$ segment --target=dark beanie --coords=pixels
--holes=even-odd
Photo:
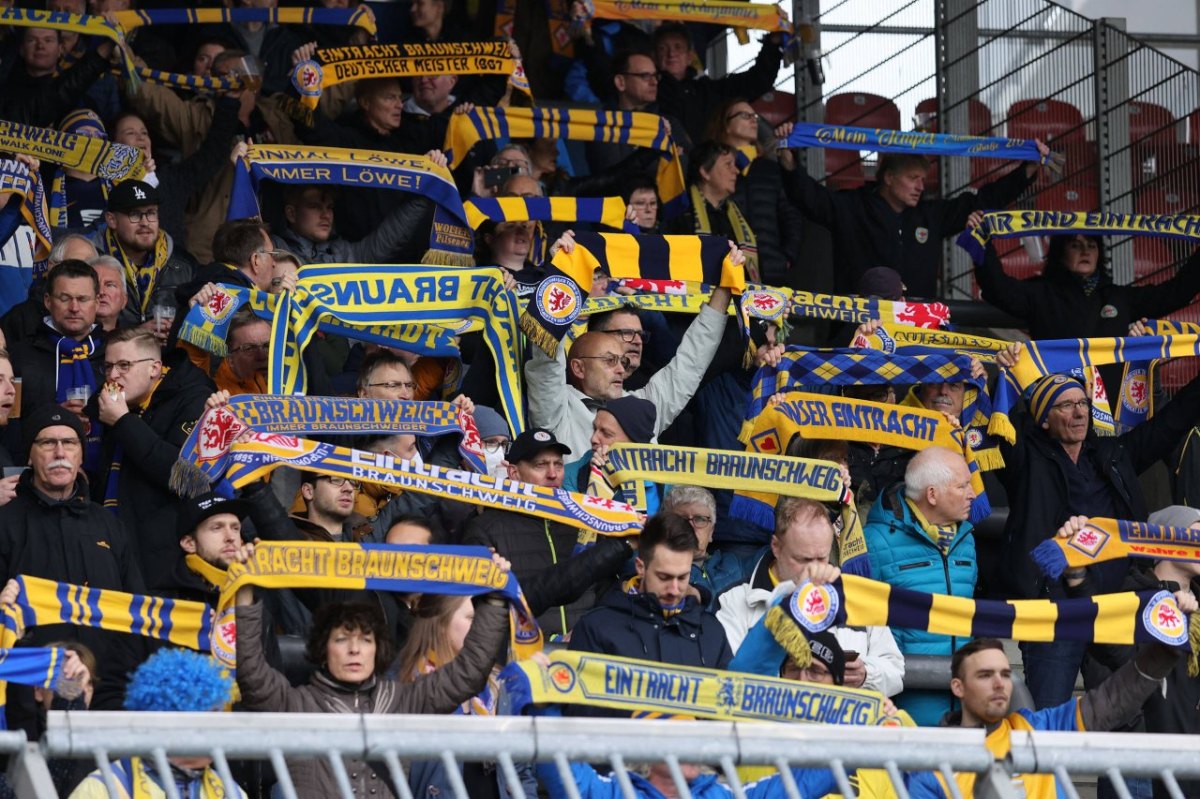
[[[632,443],[647,444],[654,438],[657,413],[655,405],[651,401],[630,395],[607,401],[601,410],[611,413]]]
[[[843,685],[845,670],[845,654],[834,634],[828,630],[815,633],[807,633],[814,660],[819,660],[824,664],[830,673],[836,685]]]
[[[68,426],[76,433],[82,445],[86,440],[87,432],[79,417],[59,405],[47,404],[35,407],[20,419],[23,435],[23,444],[26,451],[31,450],[33,442],[45,428],[53,426]]]

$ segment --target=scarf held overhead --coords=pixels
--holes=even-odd
[[[1115,560],[1126,557],[1141,557],[1193,563],[1200,563],[1200,531],[1186,528],[1103,518],[1090,518],[1084,527],[1067,538],[1053,537],[1044,541],[1032,550],[1031,557],[1045,575],[1056,580],[1068,569],[1083,568],[1097,563]]]
[[[220,595],[217,618],[227,618],[239,588],[249,586],[268,588],[324,588],[473,596],[495,592],[509,600],[514,652],[518,658],[528,657],[542,648],[542,634],[530,611],[514,575],[499,570],[493,562],[491,552],[483,547],[455,546],[422,546],[310,541],[306,542],[263,542],[256,545],[253,556],[245,563],[233,563],[227,571]],[[218,656],[226,666],[235,667],[236,659],[234,652],[218,650]]]
[[[650,148],[662,152],[656,180],[665,219],[683,212],[686,202],[685,187],[680,156],[665,120],[656,114],[640,112],[537,108],[476,108],[468,113],[452,115],[443,149],[452,168],[457,168],[472,147],[481,140],[504,141],[513,139],[546,138],[631,145]]]
[[[481,506],[507,509],[610,536],[630,536],[640,533],[642,523],[638,514],[625,504],[503,478],[496,478],[466,470],[448,469],[435,465],[421,466],[386,453],[373,453],[277,434],[264,434],[249,432],[242,440],[232,441],[207,455],[211,459],[223,458],[226,450],[228,467],[224,475],[211,471],[203,472],[205,480],[195,480],[195,470],[173,470],[171,484],[173,490],[186,495],[197,495],[209,490],[210,482],[223,477],[231,488],[238,488],[260,479],[276,468],[285,466],[331,476],[388,486]]]
[[[267,180],[290,185],[331,184],[344,186],[389,189],[412,193],[432,201],[436,207],[428,250],[422,262],[466,266],[473,266],[473,239],[454,180],[447,169],[422,156],[341,148],[320,148],[250,145],[237,170],[226,219],[236,219],[261,216],[256,193],[262,180]]]
[[[691,2],[684,0],[585,0],[586,9],[589,18],[631,21],[672,21],[714,24],[737,29],[748,29],[788,33],[792,30],[786,11],[777,4],[759,4],[748,2],[731,2],[727,0],[706,0],[702,2]]]
[[[980,227],[964,231],[955,242],[968,252],[976,263],[982,263],[985,247],[991,239],[1063,234],[1152,236],[1183,239],[1200,244],[1200,215],[1131,214],[1107,212],[1031,211],[996,211],[984,214]]]
[[[1015,139],[871,128],[799,122],[794,125],[790,136],[782,144],[789,148],[815,147],[893,153],[915,153],[933,157],[944,156],[963,156],[977,158],[989,158],[1047,163],[1051,158],[1042,156],[1035,141],[1028,139]]]
[[[619,197],[588,198],[580,197],[502,197],[492,198],[474,197],[464,203],[466,218],[471,228],[477,230],[486,220],[498,223],[520,221],[586,222],[600,224],[612,229],[627,232],[636,232],[637,228],[626,219],[626,203]]]
[[[272,25],[292,24],[296,25],[353,26],[364,30],[372,36],[377,33],[374,16],[364,5],[353,9],[288,7],[280,8],[196,8],[128,10],[114,12],[117,25],[124,31],[130,31],[140,27],[152,25],[198,25],[228,23],[238,24],[254,22]]]
[[[206,410],[192,429],[180,452],[177,469],[197,468],[201,474],[190,475],[210,483],[228,469],[228,445],[247,429],[264,434],[322,434],[373,435],[410,434],[420,436],[461,435],[459,452],[478,472],[486,472],[479,434],[472,417],[450,403],[277,395],[239,395],[231,398],[227,404]],[[180,475],[174,479],[179,482],[190,478]]]
[[[560,649],[549,653],[546,665],[530,660],[509,663],[501,674],[515,714],[537,704],[569,704],[632,711],[636,714],[682,715],[711,720],[874,725],[883,719],[883,696],[873,691],[826,685],[719,670],[686,667],[608,655]]]
[[[304,391],[305,375],[301,354],[324,321],[335,321],[348,328],[374,328],[393,325],[400,321],[416,324],[471,327],[466,322],[477,323],[497,365],[497,383],[505,415],[517,433],[524,428],[518,362],[518,326],[510,292],[505,291],[498,268],[453,269],[445,267],[366,265],[310,265],[300,269],[297,290],[279,296],[273,318],[268,374],[272,394],[292,394]],[[191,308],[179,337],[201,346],[216,339],[224,340],[235,292],[221,286],[222,300]],[[258,290],[248,292],[253,299]]]
[[[744,270],[730,260],[727,240],[719,237],[678,235],[666,236],[640,234],[580,232],[576,235],[574,247],[570,253],[561,248],[551,261],[551,274],[539,284],[521,319],[522,329],[531,342],[553,357],[561,341],[583,310],[584,298],[592,289],[593,277],[598,270],[613,279],[634,278],[679,282],[683,291],[687,285],[707,283],[729,288],[739,294],[745,286]]]
[[[293,69],[290,82],[300,95],[302,106],[316,110],[322,91],[341,83],[363,79],[388,78],[408,78],[426,75],[498,74],[509,76],[509,83],[514,88],[531,96],[530,88],[519,59],[514,58],[508,41],[441,42],[352,46],[323,48],[316,51],[315,58],[301,61]]]
[[[23,27],[44,28],[77,33],[86,36],[100,37],[110,40],[119,48],[123,67],[127,80],[136,81],[136,68],[126,44],[124,34],[120,28],[111,24],[103,16],[93,15],[79,15],[58,11],[48,11],[8,7],[0,10],[0,25],[9,25]],[[0,147],[0,150],[12,148]]]
[[[0,151],[24,154],[96,176],[111,183],[134,179],[142,179],[146,175],[143,155],[140,149],[94,137],[73,134],[0,120]]]
[[[0,242],[7,241],[22,223],[28,225],[35,235],[36,245],[33,255],[35,278],[46,272],[49,253],[53,243],[53,232],[47,216],[47,204],[41,176],[36,172],[31,173],[27,166],[15,159],[3,158],[0,162],[0,195],[10,193],[20,199],[14,204],[11,198],[0,208]]]
[[[991,637],[1035,642],[1070,641],[1120,645],[1155,642],[1182,649],[1191,649],[1188,672],[1196,676],[1196,648],[1200,640],[1200,614],[1187,615],[1180,611],[1172,594],[1166,591],[1127,592],[1072,599],[982,600],[913,591],[845,574],[831,584],[817,585],[807,582],[768,615],[768,627],[794,622],[812,633],[834,626],[888,626],[962,637]]]

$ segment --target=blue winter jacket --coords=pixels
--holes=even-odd
[[[945,594],[969,598],[973,596],[978,572],[972,524],[961,522],[948,555],[944,555],[914,519],[910,507],[904,497],[904,485],[900,484],[884,491],[871,508],[864,531],[873,578],[893,586],[928,593]],[[950,691],[920,691],[906,690],[894,701],[921,726],[935,726],[944,714],[957,708]],[[900,651],[906,655],[949,655],[969,641],[969,637],[955,637],[893,626],[891,630]]]
[[[571,763],[571,771],[581,799],[621,799],[624,795],[614,775],[601,776],[591,766],[581,763]],[[837,786],[829,769],[809,769],[795,768],[791,772],[803,797],[821,797],[837,791]],[[728,799],[734,795],[731,789],[717,781],[716,775],[702,775],[688,784],[693,799]],[[776,775],[743,786],[747,799],[782,799],[788,795],[780,776]],[[557,768],[553,763],[538,765],[538,777],[552,799],[564,799],[569,796],[564,787]],[[645,779],[630,771],[629,776],[636,796],[640,799],[665,799],[664,795]]]

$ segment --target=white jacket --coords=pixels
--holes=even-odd
[[[866,667],[865,688],[875,690],[887,696],[897,695],[903,689],[904,659],[888,627],[833,627],[831,631],[844,651],[858,652]],[[768,554],[757,564],[749,582],[734,587],[720,595],[717,616],[725,630],[727,640],[735,655],[751,627],[764,617],[775,597],[788,594],[795,590],[794,582],[781,582],[773,591],[757,586],[770,585],[766,572],[772,559]]]
[[[578,457],[589,451],[594,412],[584,401],[591,402],[581,391],[567,383],[566,346],[559,347],[557,358],[552,359],[535,346],[525,369],[531,425],[554,431],[557,439],[570,448],[573,456]],[[728,316],[705,304],[688,328],[673,359],[653,376],[644,388],[624,393],[652,401],[657,411],[655,435],[660,434],[680,413],[695,393],[719,346]]]

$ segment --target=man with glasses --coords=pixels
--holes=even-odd
[[[142,570],[152,588],[171,586],[170,572],[178,556],[178,538],[174,533],[180,497],[168,486],[172,467],[214,387],[208,376],[191,364],[183,351],[174,348],[164,355],[155,334],[142,328],[123,328],[110,337],[103,357],[104,380],[88,409],[95,414],[91,430],[102,442],[97,465],[90,468],[92,498],[114,512],[136,539]]]
[[[611,80],[616,93],[612,100],[604,105],[605,110],[660,113],[657,102],[660,75],[650,52],[642,50],[634,50],[616,54],[612,62]],[[619,165],[626,167],[637,167],[637,171],[653,177],[659,155],[657,151],[626,144],[602,143],[587,143],[585,153],[592,174],[601,174]],[[690,150],[691,142],[681,123],[673,118],[667,118],[672,135],[681,152]],[[635,164],[621,163],[640,149],[646,152],[646,160]]]
[[[590,331],[577,338],[566,357],[562,346],[554,359],[536,347],[525,366],[531,423],[553,430],[574,452],[588,450],[595,410],[608,400],[630,393],[652,402],[657,410],[654,434],[659,435],[672,423],[695,394],[721,343],[731,294],[728,289],[717,287],[686,330],[673,358],[650,378],[644,388],[626,392],[624,382],[632,367],[621,336]],[[552,256],[560,247],[569,252],[574,246],[573,234],[568,230],[550,250]],[[730,256],[735,264],[744,264],[744,256],[734,247]]]
[[[700,591],[705,610],[716,613],[720,596],[729,589],[749,579],[753,562],[749,566],[730,550],[720,549],[709,553],[717,520],[716,502],[712,493],[702,487],[692,486],[675,486],[667,493],[661,506],[662,510],[674,512],[688,521],[697,537],[698,547],[694,557],[690,584]]]
[[[47,276],[44,304],[46,316],[35,336],[17,341],[11,351],[14,370],[22,380],[21,412],[25,413],[38,405],[59,404],[78,416],[82,414],[86,398],[94,393],[100,379],[97,373],[103,355],[104,343],[103,332],[96,323],[99,283],[96,271],[82,260],[66,260],[51,268]]]
[[[1005,529],[1001,574],[1006,598],[1059,598],[1068,596],[1061,581],[1043,577],[1028,553],[1073,516],[1144,520],[1149,514],[1138,476],[1169,454],[1200,416],[1200,379],[1194,379],[1148,421],[1117,437],[1099,437],[1092,432],[1089,396],[1083,383],[1069,375],[1053,374],[1039,379],[1026,392],[1028,413],[1013,419],[1018,432],[1015,445],[1000,444],[1006,466],[999,474],[1009,497],[1009,512]],[[1037,707],[1055,706],[1070,699],[1081,664],[1085,664],[1086,644],[1057,641],[1053,643],[1021,643],[1026,682]],[[1088,578],[1096,595],[1120,590],[1129,571],[1129,560],[1121,559],[1088,567]],[[1016,356],[1008,351],[997,356],[997,364],[1010,368]],[[1092,685],[1097,676],[1084,667],[1085,684]]]
[[[623,346],[624,357],[628,364],[624,382],[625,390],[632,390],[645,386],[654,370],[641,370],[646,345],[651,339],[651,332],[643,327],[643,313],[632,307],[625,307],[592,316],[588,318],[588,330],[607,333],[617,338]]]
[[[779,497],[775,511],[776,524],[769,551],[760,560],[748,582],[734,587],[720,597],[717,618],[724,627],[730,646],[736,654],[751,627],[764,617],[778,591],[791,592],[792,587],[810,579],[817,583],[833,582],[839,571],[830,563],[829,557],[835,542],[835,534],[828,510],[822,503],[803,498]],[[844,684],[851,687],[864,687],[891,696],[902,690],[904,670],[903,658],[888,627],[836,627],[831,629],[847,656]],[[857,657],[850,658],[849,653],[857,653]]]
[[[116,258],[125,267],[127,303],[119,318],[119,326],[143,325],[154,328],[158,323],[153,316],[153,307],[163,305],[176,306],[175,289],[193,281],[195,269],[192,261],[175,253],[175,241],[159,226],[159,200],[157,188],[141,181],[131,180],[116,184],[110,191],[104,216],[106,229],[96,232],[95,241],[99,253]]]
[[[24,442],[30,468],[19,479],[16,497],[0,508],[0,582],[22,574],[89,587],[143,593],[146,589],[128,530],[116,516],[88,498],[89,484],[82,471],[86,430],[83,422],[75,415],[51,404],[33,407],[22,417]],[[51,625],[34,628],[27,643],[37,646],[57,640],[75,640],[91,648],[100,664],[96,691],[91,708],[121,710],[126,675],[134,665],[143,645],[129,636],[73,625]],[[20,690],[9,685],[6,712],[9,728],[22,728],[21,710],[33,710],[20,700]],[[26,693],[27,704],[33,699]]]
[[[227,391],[232,395],[245,394],[269,394],[267,380],[268,356],[270,337],[270,322],[259,317],[250,308],[243,308],[236,312],[230,324],[227,340],[228,353],[219,366],[213,378],[218,390]]]

